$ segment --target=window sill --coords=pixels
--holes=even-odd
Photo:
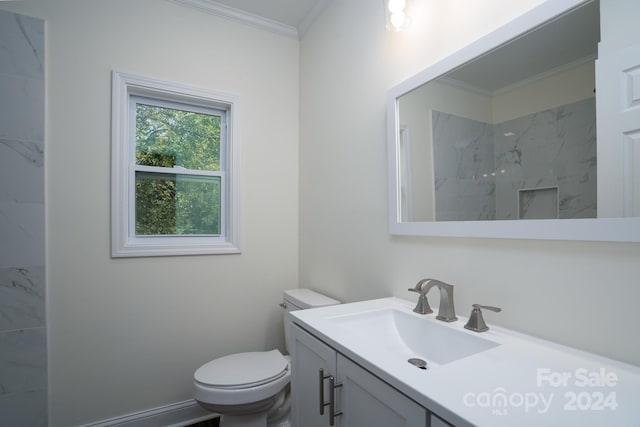
[[[120,244],[114,245],[111,256],[115,258],[136,257],[171,256],[206,255],[233,254],[237,254],[241,253],[240,248],[236,245],[216,239],[210,239],[182,237],[176,237],[160,238],[155,237],[151,238],[134,238]]]

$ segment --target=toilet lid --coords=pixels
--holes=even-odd
[[[288,367],[288,363],[284,356],[277,350],[263,352],[251,352],[234,354],[222,357],[209,362],[199,368],[194,375],[194,379],[199,382],[213,387],[226,388],[245,388],[268,383],[286,374]]]

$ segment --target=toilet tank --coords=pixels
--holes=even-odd
[[[289,344],[290,326],[288,312],[292,311],[340,304],[340,301],[334,299],[309,289],[294,289],[284,291],[283,296],[283,302],[281,305],[284,309],[283,314],[284,322],[285,342],[287,353],[289,352]]]

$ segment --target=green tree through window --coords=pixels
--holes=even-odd
[[[146,236],[159,235],[219,235],[221,231],[221,195],[222,183],[221,168],[221,116],[136,102],[135,155],[136,167],[135,178],[135,195],[136,199],[135,220],[136,235]]]

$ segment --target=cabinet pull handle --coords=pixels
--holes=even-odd
[[[319,387],[319,413],[320,415],[324,415],[324,407],[328,405],[329,405],[329,403],[325,403],[324,398],[324,380],[332,377],[329,375],[325,375],[324,373],[324,369],[320,368],[319,371],[318,379]]]
[[[329,403],[330,420],[329,425],[331,426],[335,426],[335,417],[341,415],[342,415],[342,411],[335,412],[335,399],[336,389],[343,386],[340,384],[335,384],[335,379],[333,376],[329,376],[329,386],[330,390]]]

